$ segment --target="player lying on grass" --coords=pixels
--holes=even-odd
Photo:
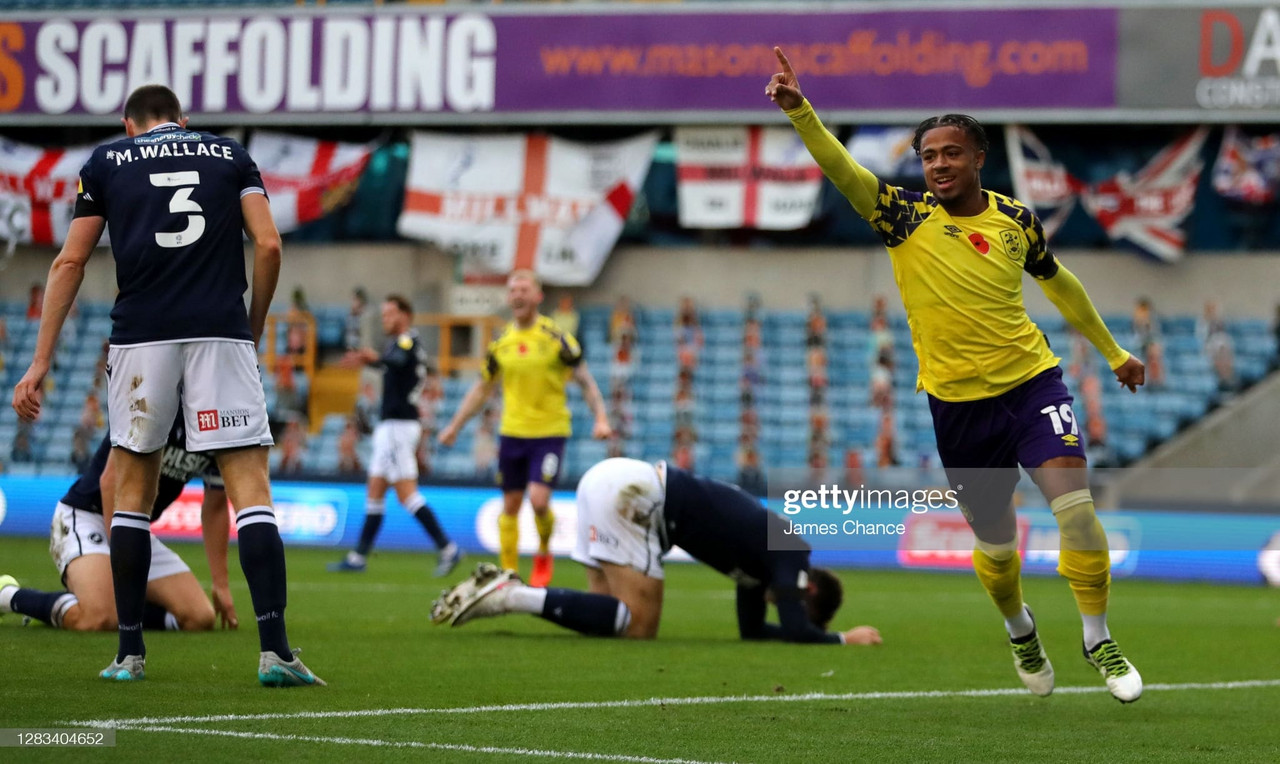
[[[117,621],[108,540],[116,477],[109,460],[110,442],[105,437],[84,474],[73,484],[56,507],[51,528],[50,552],[66,590],[49,592],[20,587],[12,576],[0,576],[0,613],[18,613],[62,629],[78,631],[116,631]],[[178,417],[164,449],[157,498],[152,510],[153,521],[180,496],[187,482],[198,475],[203,479],[202,529],[212,582],[212,604],[188,566],[153,534],[151,538],[151,564],[147,587],[144,629],[193,630],[212,630],[220,619],[223,627],[237,628],[238,620],[229,589],[227,560],[229,525],[228,503],[222,480],[210,454],[186,452],[182,418]]]
[[[1119,383],[1134,392],[1144,381],[1144,364],[1117,344],[1080,283],[1049,251],[1040,221],[1029,208],[1014,199],[982,189],[980,176],[988,146],[984,129],[972,116],[950,114],[925,120],[916,129],[912,145],[921,160],[927,193],[887,185],[854,161],[845,148],[823,125],[801,91],[795,74],[781,49],[775,49],[781,69],[767,85],[764,93],[784,111],[823,172],[877,232],[887,248],[906,311],[920,370],[917,388],[928,394],[940,458],[977,540],[972,562],[978,577],[1004,617],[1018,675],[1035,695],[1049,695],[1054,687],[1054,671],[1039,640],[1033,616],[1022,600],[1016,519],[1012,501],[1019,465],[1028,470],[1047,500],[1060,528],[1059,573],[1068,580],[1083,622],[1083,656],[1103,677],[1112,695],[1123,702],[1135,701],[1142,693],[1142,679],[1111,638],[1106,617],[1110,583],[1108,543],[1089,490],[1083,444],[1059,363],[1044,336],[1027,315],[1022,296],[1022,273],[1029,273],[1062,315],[1105,356]]]
[[[771,526],[777,539],[785,519],[765,509],[758,500],[732,485],[700,477],[662,462],[655,464],[627,458],[610,458],[588,469],[577,488],[578,538],[572,558],[586,566],[590,592],[525,586],[517,574],[486,563],[471,577],[443,594],[433,605],[432,621],[459,626],[475,618],[527,612],[584,634],[649,639],[657,636],[663,600],[664,582],[663,555],[677,545],[698,560],[736,580],[739,633],[743,639],[769,639],[803,643],[880,644],[879,631],[864,625],[842,632],[825,631],[844,598],[839,580],[828,570],[810,567],[810,550],[797,539],[787,551],[770,551]],[[777,606],[779,624],[765,621],[768,601]]]

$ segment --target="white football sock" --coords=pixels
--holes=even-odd
[[[1018,615],[1005,619],[1005,627],[1011,639],[1016,639],[1025,637],[1033,632],[1035,628],[1034,623],[1025,604],[1022,610]]]
[[[511,612],[521,612],[539,615],[543,612],[548,589],[517,585],[511,588],[506,597],[507,608]]]
[[[1102,642],[1111,638],[1107,624],[1106,615],[1082,615],[1084,638],[1084,643],[1087,649],[1092,649]]]

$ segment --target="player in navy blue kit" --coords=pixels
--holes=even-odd
[[[387,486],[393,486],[402,506],[418,520],[440,551],[435,576],[442,577],[453,571],[461,556],[458,546],[449,539],[418,488],[417,450],[422,434],[418,404],[426,380],[427,356],[417,332],[412,327],[413,309],[407,298],[391,294],[384,301],[381,310],[382,327],[388,339],[382,353],[372,349],[352,350],[347,355],[347,365],[374,365],[384,370],[380,421],[373,432],[373,455],[368,471],[366,515],[357,547],[344,560],[328,565],[330,571],[363,571],[383,521]]]
[[[57,505],[51,527],[50,552],[66,590],[49,593],[20,587],[11,576],[0,576],[0,613],[13,612],[34,618],[57,628],[76,631],[109,631],[117,628],[107,532],[114,497],[115,475],[109,463],[110,441],[104,438],[88,467]],[[204,483],[201,522],[212,583],[212,604],[186,563],[155,536],[151,537],[152,560],[148,579],[144,625],[146,629],[212,630],[220,618],[224,627],[237,628],[238,622],[229,588],[227,562],[229,516],[223,483],[211,454],[186,452],[182,421],[176,422],[164,447],[157,497],[150,516],[156,520],[182,493],[187,483],[198,476]]]
[[[526,587],[515,573],[482,563],[475,575],[444,594],[433,606],[433,620],[457,626],[476,618],[514,612],[527,612],[586,634],[648,639],[657,636],[663,598],[663,555],[674,546],[737,581],[737,610],[740,636],[747,640],[768,639],[801,643],[878,644],[882,641],[876,629],[864,625],[840,633],[825,630],[843,600],[840,582],[829,570],[810,567],[810,549],[799,539],[790,540],[788,549],[770,550],[770,537],[777,539],[786,520],[768,510],[738,487],[692,474],[662,462],[655,464],[627,458],[610,458],[586,471],[577,488],[578,539],[573,558],[586,566],[591,593]],[[780,623],[766,622],[767,603],[775,603]]]
[[[290,649],[284,623],[287,589],[284,552],[272,506],[267,461],[270,436],[256,350],[279,274],[281,243],[257,167],[244,149],[233,140],[187,129],[177,97],[162,85],[137,88],[126,101],[123,120],[127,138],[97,148],[82,169],[76,208],[63,248],[50,270],[33,363],[15,388],[13,408],[26,420],[39,416],[41,391],[64,322],[82,281],[85,263],[109,223],[119,291],[113,310],[108,365],[109,425],[117,481],[110,544],[120,643],[114,661],[99,675],[113,680],[136,680],[144,677],[145,651],[142,630],[146,585],[151,559],[150,508],[155,504],[163,445],[178,411],[184,415],[188,451],[213,452],[237,516],[238,546],[260,633],[259,682],[269,687],[323,684]],[[252,298],[246,313],[243,231],[254,243]]]

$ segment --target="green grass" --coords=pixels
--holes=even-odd
[[[6,616],[0,623],[0,727],[51,727],[67,720],[220,714],[282,713],[737,695],[771,696],[759,702],[185,723],[183,729],[260,733],[270,738],[247,739],[182,732],[120,730],[115,749],[20,752],[21,760],[244,761],[252,760],[497,762],[538,760],[523,754],[449,749],[419,749],[278,739],[290,735],[716,761],[764,762],[935,761],[1280,761],[1280,687],[1150,691],[1137,704],[1122,706],[1103,693],[1005,696],[772,701],[805,693],[824,694],[1018,688],[997,614],[972,576],[845,571],[846,603],[835,624],[879,626],[886,644],[876,648],[740,643],[736,638],[731,582],[702,567],[671,565],[661,637],[650,644],[583,638],[526,615],[477,622],[456,630],[429,625],[426,612],[442,585],[429,577],[433,558],[395,553],[377,554],[365,574],[339,575],[323,571],[339,552],[290,549],[289,629],[292,642],[329,687],[272,691],[256,685],[257,645],[248,593],[236,569],[232,589],[244,627],[237,633],[149,634],[148,679],[136,685],[115,685],[95,678],[114,653],[115,634],[68,634]],[[1120,581],[1112,594],[1112,628],[1148,684],[1280,679],[1280,599],[1265,589]],[[1033,578],[1024,583],[1062,687],[1101,687],[1100,679],[1079,657],[1079,623],[1065,581]],[[28,585],[53,588],[57,580],[42,540],[0,539],[0,570]],[[580,588],[586,581],[576,564],[561,561],[555,583]],[[196,547],[176,546],[204,581],[203,555]]]

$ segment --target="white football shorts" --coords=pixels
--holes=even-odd
[[[644,461],[625,458],[609,458],[591,467],[581,478],[576,492],[577,518],[577,541],[571,558],[589,567],[598,568],[604,562],[630,567],[651,578],[663,579],[661,530],[664,522],[663,509],[665,490],[658,466]]]
[[[66,569],[72,561],[86,555],[100,554],[109,556],[110,552],[103,515],[75,509],[59,501],[51,523],[50,543],[50,553],[65,586]],[[189,573],[190,569],[180,557],[151,534],[151,563],[148,582],[182,573]]]
[[[246,341],[215,338],[124,346],[110,346],[108,354],[108,413],[111,444],[138,453],[151,453],[163,447],[181,406],[184,415],[188,452],[273,445],[254,343]]]
[[[373,447],[368,476],[372,478],[382,478],[393,484],[406,480],[416,480],[418,476],[417,451],[422,433],[422,428],[420,422],[409,420],[385,420],[376,425],[373,435]]]

